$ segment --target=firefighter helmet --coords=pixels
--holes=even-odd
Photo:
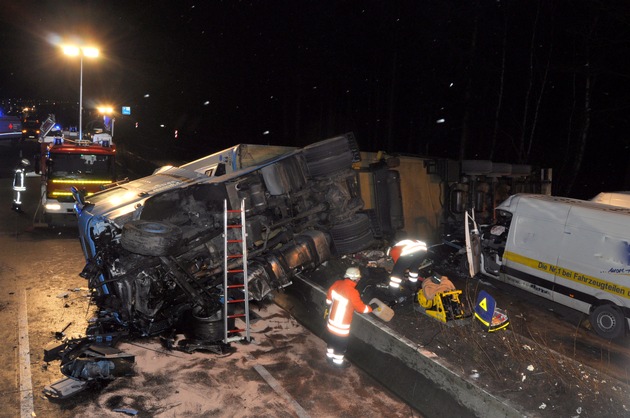
[[[345,277],[350,279],[354,281],[358,281],[361,277],[361,274],[359,269],[355,267],[351,267],[347,269],[345,273]]]

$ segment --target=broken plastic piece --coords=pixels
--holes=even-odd
[[[44,395],[56,399],[65,399],[78,393],[86,389],[88,385],[88,382],[77,379],[70,377],[66,377],[50,385],[45,387],[43,390]]]

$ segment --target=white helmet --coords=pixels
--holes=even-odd
[[[358,281],[361,277],[361,274],[359,269],[355,267],[351,267],[347,269],[345,273],[345,277],[350,279],[354,281]]]

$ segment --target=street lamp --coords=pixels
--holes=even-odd
[[[79,112],[79,140],[83,140],[82,121],[82,114],[83,108],[82,104],[83,88],[83,57],[96,58],[99,54],[99,50],[94,47],[81,47],[69,45],[64,45],[62,48],[64,54],[71,56],[80,56],[80,89]]]

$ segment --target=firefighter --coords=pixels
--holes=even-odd
[[[399,290],[406,278],[414,288],[418,281],[418,271],[427,254],[427,247],[425,242],[417,240],[406,239],[397,243],[388,250],[388,254],[394,262],[394,265],[390,277],[389,287],[393,290]]]
[[[14,170],[14,176],[12,188],[14,192],[14,196],[12,206],[12,210],[13,210],[19,213],[23,213],[22,204],[22,196],[26,191],[26,182],[25,184],[26,169],[30,164],[27,159],[22,159],[19,167]]]
[[[366,305],[362,300],[356,286],[361,277],[360,269],[354,267],[350,267],[345,272],[344,279],[338,280],[329,288],[326,299],[328,316],[327,327],[329,334],[327,349],[327,360],[337,367],[344,368],[350,365],[344,358],[348,342],[349,333],[354,311],[364,314],[372,312],[375,306]]]

